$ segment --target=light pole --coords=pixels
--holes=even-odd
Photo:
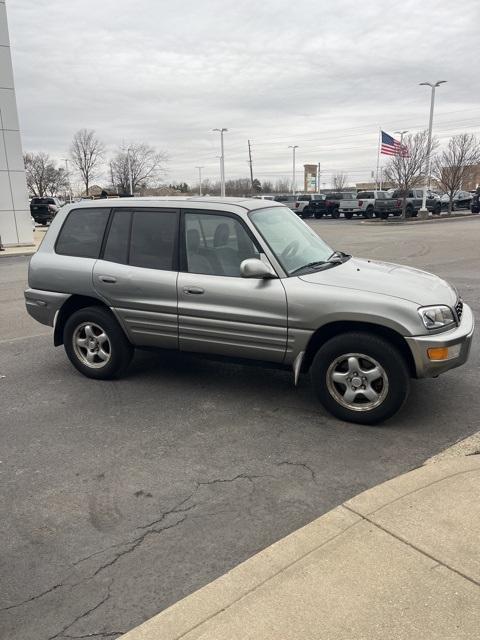
[[[196,168],[198,169],[199,175],[199,196],[202,196],[202,177],[201,173],[203,168],[203,166],[197,166]]]
[[[225,197],[225,177],[224,154],[224,139],[223,134],[229,130],[226,128],[216,128],[212,130],[220,132],[221,146],[220,166],[221,190],[221,197]]]
[[[72,194],[70,182],[69,177],[69,167],[68,165],[69,161],[67,158],[63,159],[66,169],[66,175],[68,186],[69,198],[69,202],[71,205],[72,199]]]
[[[293,150],[293,157],[292,178],[292,194],[295,195],[296,191],[296,159],[295,161],[296,155],[296,150],[298,147],[298,145],[291,145],[287,146]]]
[[[127,150],[127,158],[128,170],[129,178],[130,196],[133,196],[133,186],[132,171],[131,164],[130,151],[130,147],[128,147]]]
[[[433,124],[433,119],[435,96],[435,89],[442,84],[448,82],[442,80],[434,83],[426,82],[419,83],[419,86],[431,86],[431,99],[430,112],[428,136],[427,149],[426,173],[423,190],[422,206],[418,214],[418,218],[428,218],[428,211],[426,207],[427,189],[427,181],[429,187],[430,177],[431,147],[432,130]]]

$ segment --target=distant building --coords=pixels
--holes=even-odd
[[[304,164],[304,193],[314,193],[318,191],[317,187],[318,169],[318,164]]]
[[[33,236],[25,174],[15,94],[13,73],[10,48],[5,0],[0,0],[0,236],[2,244],[9,246],[33,244]]]
[[[356,184],[356,189],[364,191],[367,190],[375,190],[380,188],[375,182],[361,182]],[[387,190],[395,187],[394,183],[385,180],[382,184],[382,190]]]

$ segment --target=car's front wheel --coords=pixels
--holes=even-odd
[[[318,350],[311,367],[311,375],[313,384],[321,402],[328,411],[341,420],[363,424],[375,424],[388,419],[399,410],[408,396],[409,388],[409,375],[405,359],[395,346],[386,340],[369,333],[360,332],[341,334],[329,340]]]
[[[351,212],[346,212],[345,211],[344,216],[347,220],[351,220],[353,216],[353,213]]]
[[[93,306],[78,310],[69,317],[65,324],[63,337],[65,350],[72,364],[82,373],[88,377],[99,379],[108,379],[117,377],[129,366],[133,353],[133,348],[116,320],[109,311],[100,307]]]

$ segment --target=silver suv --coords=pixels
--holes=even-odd
[[[331,248],[287,206],[264,200],[223,198],[159,198],[95,201],[65,206],[55,217],[40,248],[30,261],[29,286],[25,292],[27,310],[37,321],[54,327],[54,345],[63,345],[72,364],[87,377],[102,379],[116,377],[128,367],[135,347],[150,347],[254,359],[292,368],[295,384],[302,372],[309,372],[320,400],[331,413],[343,420],[368,424],[385,420],[399,409],[408,395],[410,378],[436,376],[467,361],[474,328],[473,313],[448,283],[429,273],[397,265],[355,258]]]

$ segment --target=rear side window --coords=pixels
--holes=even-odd
[[[114,214],[110,227],[107,240],[105,245],[104,256],[104,260],[123,264],[127,264],[128,260],[131,217],[131,211],[125,210],[117,210]]]
[[[82,208],[71,211],[63,225],[57,240],[55,249],[57,254],[79,257],[92,258],[98,258],[108,217],[111,209],[105,208]]]
[[[152,211],[135,211],[133,215],[130,250],[129,264],[133,266],[164,270],[172,270],[177,242],[179,216],[178,212],[164,209]]]

